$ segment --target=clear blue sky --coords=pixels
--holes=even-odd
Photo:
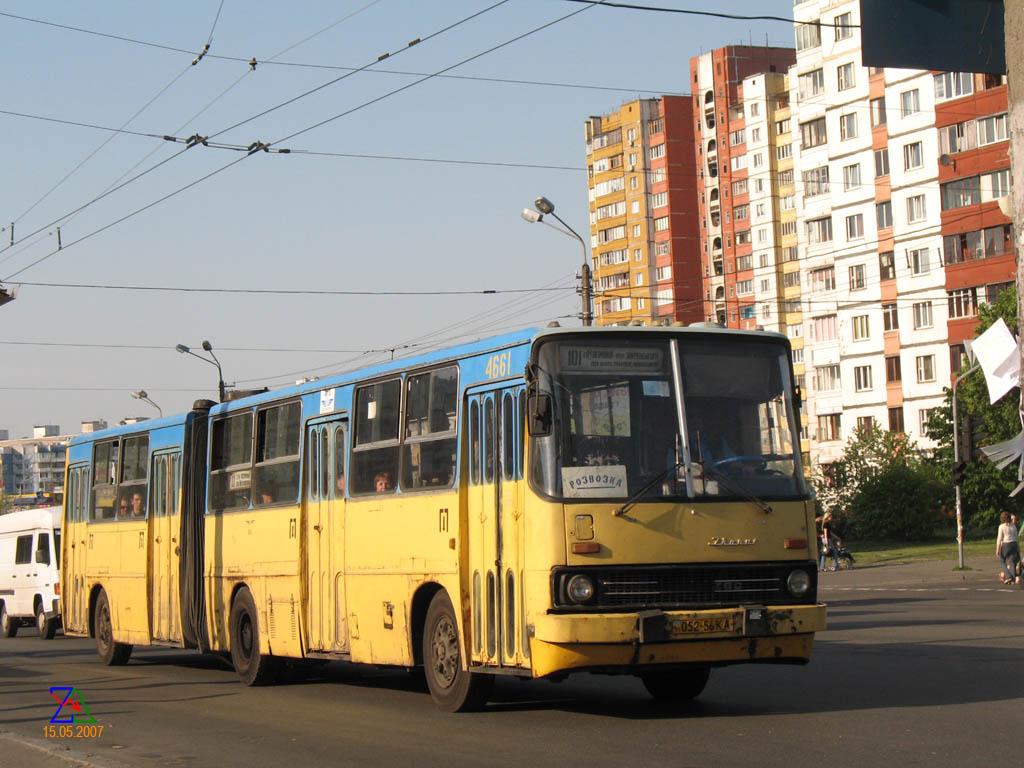
[[[8,288],[23,282],[18,298],[0,309],[0,426],[19,438],[45,422],[76,432],[80,420],[156,414],[129,394],[143,388],[168,413],[186,410],[196,398],[216,396],[216,369],[172,349],[179,341],[197,349],[208,338],[218,351],[228,382],[273,386],[391,356],[350,352],[474,338],[555,319],[575,325],[580,300],[573,291],[465,296],[370,297],[200,294],[48,287],[39,283],[314,290],[501,290],[572,286],[583,251],[569,239],[519,218],[519,211],[542,193],[585,239],[588,227],[583,122],[638,96],[687,91],[689,57],[729,43],[793,45],[792,26],[781,22],[739,21],[594,7],[451,71],[451,75],[595,86],[620,90],[435,78],[288,140],[283,138],[419,79],[374,69],[431,74],[585,6],[563,0],[512,0],[455,28],[260,118],[223,133],[224,129],[346,73],[329,67],[360,67],[492,5],[488,0],[225,1],[215,24],[220,0],[160,3],[0,0],[2,110],[161,136],[213,136],[230,146],[272,141],[292,150],[570,167],[579,171],[292,154],[246,154],[201,145],[190,149],[158,139],[1,114],[0,277]],[[791,17],[789,1],[656,0],[667,7]],[[165,164],[73,216],[68,215],[115,184],[166,160]],[[107,226],[244,156],[243,161],[114,226]],[[11,18],[19,16],[188,51],[182,52]],[[55,250],[58,219],[64,249],[28,269],[20,270]],[[190,66],[212,33],[210,56]],[[214,57],[257,58],[258,67]],[[17,244],[8,248],[12,220]]]

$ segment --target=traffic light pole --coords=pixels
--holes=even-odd
[[[956,513],[959,568],[964,570],[965,564],[963,541],[962,499],[961,491],[963,467],[961,465],[959,449],[959,436],[960,426],[957,402],[957,387],[966,377],[978,369],[980,365],[976,364],[966,372],[955,379],[952,389],[952,406],[954,463],[953,467],[955,490],[955,509]]]

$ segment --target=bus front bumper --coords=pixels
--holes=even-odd
[[[620,672],[647,665],[694,663],[722,664],[762,661],[804,663],[810,659],[814,632],[825,629],[826,609],[823,604],[790,606],[742,606],[734,608],[694,611],[649,611],[618,614],[548,614],[537,618],[531,636],[532,675],[542,677],[559,672],[589,668]]]

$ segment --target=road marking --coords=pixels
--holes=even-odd
[[[881,592],[946,592],[951,591],[966,592],[970,591],[985,592],[993,592],[1013,594],[1018,594],[1022,591],[1017,589],[975,587],[971,588],[964,587],[960,588],[949,587],[947,588],[905,588],[883,587],[846,587],[824,586],[819,586],[819,591],[845,591],[849,592],[856,591]]]

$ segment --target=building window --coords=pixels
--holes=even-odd
[[[871,366],[856,366],[854,369],[854,376],[855,390],[859,392],[871,390],[872,388]]]
[[[665,206],[668,204],[667,197],[667,192],[659,192],[649,196],[649,205],[652,209]]]
[[[819,366],[815,368],[815,387],[818,392],[824,392],[839,391],[841,388],[840,373],[840,367],[837,363],[829,365]]]
[[[905,118],[915,114],[920,111],[919,89],[914,89],[901,93],[900,97],[901,105],[901,116]]]
[[[779,186],[788,186],[794,184],[794,173],[792,169],[787,169],[787,170],[778,172],[777,179]]]
[[[853,340],[855,341],[867,339],[869,336],[869,315],[860,315],[852,317],[852,326]]]
[[[630,179],[630,190],[637,190],[639,186],[639,176],[631,176]],[[653,177],[652,180],[653,183]]]
[[[738,281],[736,285],[736,295],[749,295],[753,293],[753,279],[748,280]]]
[[[871,123],[872,127],[885,125],[887,121],[884,97],[871,99],[870,104]]]
[[[849,278],[850,290],[858,290],[866,287],[866,273],[865,266],[862,264],[849,267]]]
[[[751,133],[751,142],[756,143],[760,142],[762,137],[761,134],[761,127],[753,127]],[[754,104],[756,105],[752,105],[752,109],[758,105]]]
[[[826,165],[803,172],[804,197],[808,198],[829,192],[829,167]]]
[[[656,280],[661,281],[671,279],[672,275],[672,266],[664,266],[656,268]]]
[[[1002,114],[977,119],[978,145],[983,146],[1008,139],[1007,123],[1007,114]]]
[[[795,29],[796,39],[796,50],[801,51],[820,46],[821,42],[820,25],[818,21],[804,24],[798,24]]]
[[[889,383],[897,382],[901,380],[901,366],[900,357],[897,355],[885,357],[886,371],[886,381]]]
[[[855,87],[855,73],[853,62],[841,65],[837,69],[837,88],[841,91]]]
[[[785,134],[790,132],[790,118],[787,118],[780,121],[777,121],[775,125],[776,134]]]
[[[737,206],[733,209],[733,218],[737,221],[744,220],[749,217],[749,206],[746,204]]]
[[[669,227],[669,219],[668,215],[663,217],[655,218],[654,221],[654,228],[655,232],[666,231]]]
[[[736,245],[743,245],[751,243],[751,237],[750,232],[751,231],[747,230],[742,232],[737,232],[735,235],[735,239]]]
[[[893,407],[888,409],[889,427],[889,431],[901,433],[905,431],[904,426],[903,411],[902,407]]]
[[[837,338],[837,330],[836,315],[831,315],[820,316],[813,319],[813,324],[814,340],[818,342],[833,341]]]
[[[847,39],[853,36],[852,12],[848,12],[836,16],[834,20],[835,30],[835,41]]]
[[[976,129],[975,121],[971,120],[944,127],[939,129],[939,138],[940,152],[944,154],[953,154],[975,148],[977,144],[978,131]]]
[[[876,217],[878,230],[893,227],[892,208],[891,201],[884,201],[876,204]]]
[[[776,147],[775,152],[777,160],[784,160],[792,157],[792,144],[784,144]]]
[[[904,153],[904,162],[905,170],[909,170],[919,168],[923,166],[923,143],[919,142],[905,144],[903,149]]]
[[[666,145],[663,143],[649,147],[648,156],[650,160],[655,160],[664,157],[666,152]]]
[[[788,246],[783,248],[783,261],[786,262],[797,261],[799,257],[798,249],[797,246]],[[768,267],[768,264],[763,265]]]
[[[937,102],[973,94],[973,75],[969,73],[947,72],[934,75],[935,97]]]
[[[856,113],[849,113],[840,116],[840,136],[841,140],[851,139],[857,137],[857,118]]]
[[[950,347],[950,360],[951,374],[959,374],[967,364],[966,349],[964,344],[952,344]]]
[[[825,118],[823,117],[801,124],[802,144],[804,148],[809,148],[826,144],[827,138]]]
[[[895,278],[895,260],[893,251],[888,251],[884,252],[880,252],[879,255],[880,280],[884,281]]]
[[[932,306],[931,302],[922,302],[913,304],[914,324],[915,329],[929,328],[933,327]]]
[[[979,176],[972,176],[941,184],[941,200],[942,210],[948,210],[977,204],[981,202],[981,188]]]
[[[634,261],[639,263],[643,261],[642,254],[642,249],[636,247],[633,252],[634,254]]]
[[[948,307],[949,319],[955,319],[976,316],[978,307],[977,294],[977,287],[971,287],[947,292]]]
[[[658,118],[648,122],[648,134],[657,134],[663,132],[664,128],[664,122],[662,118]]]
[[[857,428],[860,433],[869,433],[874,427],[874,416],[862,416],[857,418]]]
[[[914,249],[909,251],[909,258],[911,265],[912,274],[916,275],[927,274],[930,270],[930,264],[929,251],[926,247],[922,249]]]
[[[882,304],[883,326],[885,331],[889,331],[898,330],[899,326],[898,317],[898,309],[896,303]]]
[[[633,238],[637,239],[641,237],[642,229],[640,224],[634,224],[631,228]]]
[[[837,441],[842,439],[840,422],[841,418],[841,414],[831,414],[827,415],[820,415],[817,417],[818,427],[818,432],[817,437],[819,442]]]
[[[784,221],[780,223],[780,232],[781,236],[789,236],[796,235],[797,229],[797,223],[795,219],[788,221]]]
[[[935,380],[935,376],[934,363],[935,359],[934,355],[916,356],[916,361],[917,383],[923,383],[930,382]]]
[[[729,140],[730,146],[736,146],[745,143],[745,129],[738,129],[740,130],[732,131],[729,135]]]
[[[858,188],[861,184],[859,163],[843,167],[844,191],[849,191]]]
[[[982,190],[981,188],[982,201],[994,200],[1009,195],[1009,191],[1010,173],[1009,168],[982,175]]]
[[[889,174],[889,162],[888,149],[884,148],[879,150],[874,150],[875,172],[875,177],[878,178],[890,175]]]
[[[796,206],[795,200],[796,200],[795,195],[781,196],[779,201],[780,205],[780,210],[783,211],[794,210]]]
[[[834,266],[824,267],[810,271],[810,290],[813,292],[827,291],[834,290],[835,286]]]
[[[809,220],[807,223],[808,243],[813,244],[831,242],[833,238],[832,233],[832,222],[831,217],[824,217],[824,218]]]
[[[820,95],[824,89],[824,77],[822,69],[818,69],[798,76],[798,92],[800,100],[805,100]]]
[[[926,212],[925,195],[922,194],[909,197],[907,200],[907,214],[908,222],[911,223],[922,221],[926,218]]]

